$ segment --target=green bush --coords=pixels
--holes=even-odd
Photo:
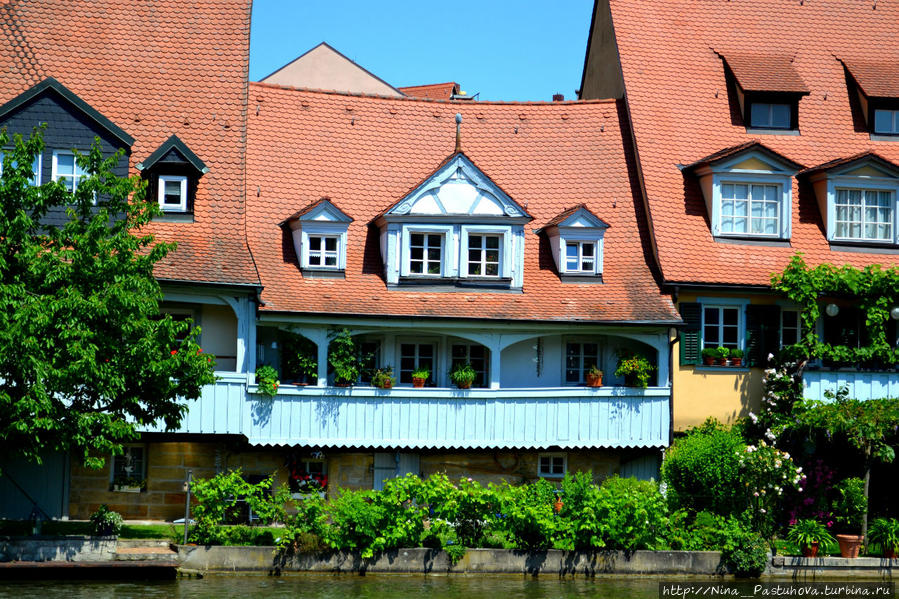
[[[317,493],[305,494],[301,500],[296,502],[296,513],[287,516],[285,520],[285,529],[278,543],[279,549],[291,553],[314,553],[324,551],[327,547],[325,540],[328,525],[324,499]]]
[[[95,512],[90,515],[91,536],[116,536],[120,533],[123,523],[123,518],[119,513],[110,510],[106,504],[102,504]]]
[[[496,526],[505,530],[510,540],[516,548],[527,550],[539,550],[553,547],[557,530],[560,526],[559,518],[554,512],[552,506],[555,500],[555,487],[543,478],[534,482],[514,487],[506,482],[499,486],[494,485],[490,487],[496,495],[500,510],[496,517]]]
[[[742,513],[746,507],[745,485],[740,476],[740,457],[745,448],[743,441],[738,433],[710,418],[705,424],[689,431],[686,436],[678,440],[667,450],[661,473],[662,479],[666,484],[668,503],[671,510],[685,509],[693,513],[706,510],[723,515],[734,515]]]
[[[726,568],[738,578],[757,578],[764,572],[767,562],[767,545],[762,536],[757,533],[747,531],[741,538],[734,539],[734,543],[722,551],[722,560]]]
[[[443,520],[451,524],[455,532],[458,543],[468,547],[482,547],[489,524],[493,521],[498,510],[498,502],[494,492],[471,479],[461,479],[458,484],[453,484],[445,474],[435,474],[422,481],[419,491],[419,502],[426,505],[432,518]]]
[[[663,537],[667,522],[666,501],[659,491],[658,486],[655,482],[638,480],[634,478],[620,478],[616,476],[605,480],[600,488],[599,495],[600,514],[606,528],[605,538],[607,548],[624,550],[655,549],[665,544]]]

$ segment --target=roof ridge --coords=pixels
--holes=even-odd
[[[550,106],[608,104],[615,104],[618,100],[613,98],[601,99],[553,101],[499,101],[479,100],[473,103],[472,100],[447,100],[418,97],[398,97],[375,94],[358,93],[288,86],[277,84],[261,82],[250,82],[250,86],[254,86],[279,90],[367,99],[407,102],[442,103],[446,104],[470,106],[495,105],[518,106]]]

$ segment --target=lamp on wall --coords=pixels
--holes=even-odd
[[[895,307],[893,307],[890,312],[890,315],[893,320],[899,320],[899,306]]]
[[[839,313],[839,307],[834,303],[829,303],[825,309],[826,314],[831,317],[836,317]]]

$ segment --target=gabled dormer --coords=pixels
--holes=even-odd
[[[837,159],[801,172],[812,184],[824,223],[828,241],[838,244],[895,246],[899,241],[897,230],[897,197],[899,193],[899,166],[872,152],[866,152],[848,157]]]
[[[754,133],[799,133],[799,101],[804,96],[809,95],[810,91],[794,67],[792,59],[788,56],[727,51],[719,54],[725,63],[726,75],[734,91],[747,132]]]
[[[209,170],[200,158],[182,141],[176,135],[172,135],[142,162],[135,166],[148,180],[150,197],[158,202],[161,210],[166,213],[192,213],[198,180]]]
[[[463,152],[456,152],[448,158],[429,176],[374,221],[381,231],[381,253],[388,285],[415,284],[450,284],[513,288],[520,288],[522,284],[524,237],[523,225],[531,220],[531,216],[482,171]]]
[[[565,210],[547,223],[541,230],[546,233],[557,269],[563,282],[602,282],[604,234],[609,225],[594,214],[585,206],[581,204]]]
[[[345,272],[346,264],[347,230],[353,219],[341,210],[327,198],[322,198],[297,212],[283,222],[289,227],[300,267],[304,274],[341,275]]]
[[[792,177],[803,167],[756,141],[721,150],[683,168],[686,175],[697,177],[708,211],[712,235],[717,238],[751,239],[789,239],[791,235],[792,195]]]

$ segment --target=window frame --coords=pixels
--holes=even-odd
[[[326,273],[342,273],[346,267],[347,239],[347,224],[343,222],[333,222],[301,221],[301,226],[293,231],[294,238],[299,235],[300,245],[298,258],[300,269],[304,271]],[[310,237],[337,237],[337,266],[313,265],[309,263]]]
[[[59,181],[60,177],[72,177],[73,183],[71,194],[76,191],[80,180],[88,176],[88,173],[84,171],[78,173],[81,167],[78,164],[78,155],[71,151],[63,150],[53,150],[52,155],[51,181]],[[73,175],[68,174],[60,175],[59,168],[58,159],[60,155],[73,156]]]
[[[787,346],[784,341],[784,332],[786,328],[784,322],[784,315],[787,313],[795,314],[796,318],[796,326],[789,329],[796,329],[796,343],[800,342],[802,338],[802,326],[801,309],[797,308],[787,308],[781,307],[779,318],[779,345],[781,349]]]
[[[843,242],[874,243],[895,243],[896,237],[896,193],[894,189],[860,186],[834,186],[834,207],[833,240]],[[887,238],[871,238],[864,235],[867,225],[880,226],[884,224],[878,221],[872,223],[866,222],[867,204],[867,196],[870,191],[876,194],[886,193],[890,195],[889,201],[890,216],[889,220],[890,234]],[[840,221],[837,217],[841,204],[839,204],[839,196],[842,191],[847,192],[847,198],[849,193],[856,191],[860,193],[861,204],[859,205],[861,220],[857,221],[850,220]],[[860,237],[838,236],[838,231],[840,223],[846,223],[847,228],[857,224],[861,233]],[[851,207],[850,203],[845,206]],[[879,204],[875,209],[879,209]]]
[[[590,275],[596,274],[597,270],[597,248],[598,244],[594,240],[578,239],[569,239],[564,240],[564,252],[562,258],[565,274]],[[593,265],[591,269],[587,270],[582,268],[572,269],[569,268],[569,260],[568,251],[569,245],[577,246],[577,255],[576,260],[578,265],[583,266],[584,260],[583,248],[587,244],[591,245],[593,254],[590,259]]]
[[[747,111],[749,119],[748,127],[752,129],[793,130],[793,115],[792,117],[793,108],[792,103],[780,101],[771,101],[753,100],[748,103]],[[783,106],[787,108],[788,113],[787,126],[780,126],[773,124],[774,110],[775,106]],[[764,125],[753,122],[753,118],[754,108],[762,106],[767,106],[767,121]]]
[[[599,340],[582,337],[569,337],[563,339],[561,367],[562,368],[561,379],[564,386],[582,386],[586,384],[586,372],[593,365],[585,361],[583,347],[587,343],[596,345],[596,366],[601,369],[602,355],[602,346]],[[580,376],[578,382],[568,381],[567,372],[569,370],[567,362],[568,356],[568,348],[570,344],[577,344],[581,346],[579,356],[580,368],[579,366]]]
[[[401,264],[401,276],[409,278],[426,279],[439,279],[451,276],[454,266],[452,257],[454,253],[447,250],[453,245],[453,227],[447,226],[409,225],[402,228]],[[441,247],[440,272],[436,274],[416,273],[411,273],[411,238],[412,234],[437,235],[441,237]]]
[[[336,270],[340,270],[342,249],[340,234],[321,233],[313,232],[306,235],[306,242],[304,245],[304,255],[303,259],[308,268],[313,269]],[[320,239],[320,250],[313,250],[311,247],[311,242],[313,238]],[[332,251],[326,249],[326,241],[329,239],[335,239],[335,249]],[[312,264],[311,260],[315,251],[323,263],[319,264]],[[334,257],[334,264],[329,266],[326,262],[329,256]]]
[[[733,309],[737,310],[737,341],[736,348],[745,351],[746,323],[746,306],[748,302],[732,303],[731,302],[714,301],[704,302],[700,301],[701,307],[701,319],[700,328],[701,336],[700,351],[707,348],[720,346],[727,347],[722,343],[724,322],[722,310],[729,309]],[[719,328],[719,340],[713,345],[707,344],[706,335],[706,309],[719,309],[719,321],[717,325]]]
[[[440,374],[441,366],[441,352],[443,344],[440,339],[428,337],[420,338],[397,338],[395,344],[396,364],[395,375],[397,379],[396,386],[412,387],[411,370],[410,371],[410,379],[407,383],[403,381],[403,373],[402,360],[403,356],[402,345],[416,345],[413,370],[421,366],[420,357],[419,346],[426,345],[433,346],[432,365],[429,380],[431,387],[441,387],[442,381]]]
[[[746,181],[739,178],[722,178],[718,192],[719,196],[718,223],[719,235],[723,237],[746,237],[769,238],[780,238],[783,230],[783,192],[781,184],[772,182]],[[753,216],[752,211],[753,200],[752,195],[753,187],[771,187],[775,189],[776,205],[776,212],[775,233],[753,232],[752,227]],[[725,201],[739,202],[744,200],[747,204],[747,212],[745,217],[734,215],[727,217],[724,213],[724,205]],[[729,185],[734,186],[747,185],[747,196],[745,200],[734,199],[724,197],[724,188]],[[727,232],[723,230],[723,222],[726,217],[734,220],[741,218],[745,218],[747,222],[747,231],[733,231]],[[756,217],[765,220],[771,217]],[[764,198],[761,203],[768,202]]]
[[[554,479],[563,479],[567,473],[567,452],[543,452],[538,454],[537,467],[537,473],[539,478]],[[562,459],[562,473],[553,473],[553,459]],[[549,464],[550,468],[548,472],[543,470],[542,462],[545,457],[550,460]]]
[[[895,137],[899,136],[899,106],[894,103],[886,105],[873,105],[870,109],[871,113],[870,122],[870,131],[872,135]],[[877,113],[882,111],[892,113],[892,125],[893,129],[890,131],[878,131],[876,127]]]
[[[113,454],[110,462],[109,477],[109,487],[112,492],[136,492],[132,489],[138,488],[141,493],[146,491],[148,464],[148,456],[147,445],[142,443],[131,443],[123,445],[124,450],[123,454],[119,455]],[[117,470],[116,465],[120,460],[127,459],[126,455],[130,456],[131,451],[135,449],[141,449],[141,471],[138,476],[133,476],[143,483],[139,487],[135,487],[117,484]]]
[[[754,91],[750,92],[743,92],[743,122],[747,132],[756,133],[789,134],[799,134],[799,125],[798,120],[799,104],[802,97],[807,94],[795,92],[775,92]],[[789,126],[781,127],[770,125],[755,125],[752,121],[752,106],[761,104],[774,105],[787,105],[790,111]],[[772,109],[769,108],[769,116]]]
[[[897,225],[899,221],[899,180],[886,177],[868,177],[838,174],[826,176],[827,188],[827,240],[832,243],[852,245],[871,246],[895,246],[899,241],[899,233]],[[892,212],[892,236],[890,240],[843,237],[837,237],[837,204],[838,190],[846,190],[873,191],[886,191],[892,194],[891,208]]]
[[[159,174],[157,183],[158,189],[157,201],[160,208],[163,212],[169,213],[188,212],[188,177],[184,175],[165,175]],[[165,204],[165,184],[168,182],[177,182],[180,186],[180,200],[178,205],[169,204]]]
[[[789,239],[791,235],[792,187],[792,179],[789,175],[767,174],[753,174],[735,169],[728,172],[716,173],[713,177],[713,211],[712,220],[713,236],[721,238],[784,240]],[[749,231],[745,232],[726,232],[722,231],[723,209],[723,195],[724,185],[748,185],[750,194],[752,185],[775,186],[778,201],[777,220],[777,230],[774,234],[764,233],[752,233],[751,228],[751,205],[748,205],[747,223]],[[751,202],[749,197],[746,202]]]
[[[450,372],[455,368],[456,360],[455,351],[456,347],[466,347],[465,361],[461,363],[470,363],[478,375],[472,384],[472,388],[489,388],[490,384],[490,348],[474,341],[460,340],[459,341],[449,340],[447,344],[449,349],[448,353]],[[471,361],[471,349],[474,347],[484,348],[483,367],[480,371]]]
[[[40,186],[42,166],[42,153],[38,152],[35,156],[35,158],[32,163],[32,168],[33,178],[30,184],[35,187]],[[0,176],[2,176],[3,170],[3,159],[5,155],[11,148],[0,148]]]

